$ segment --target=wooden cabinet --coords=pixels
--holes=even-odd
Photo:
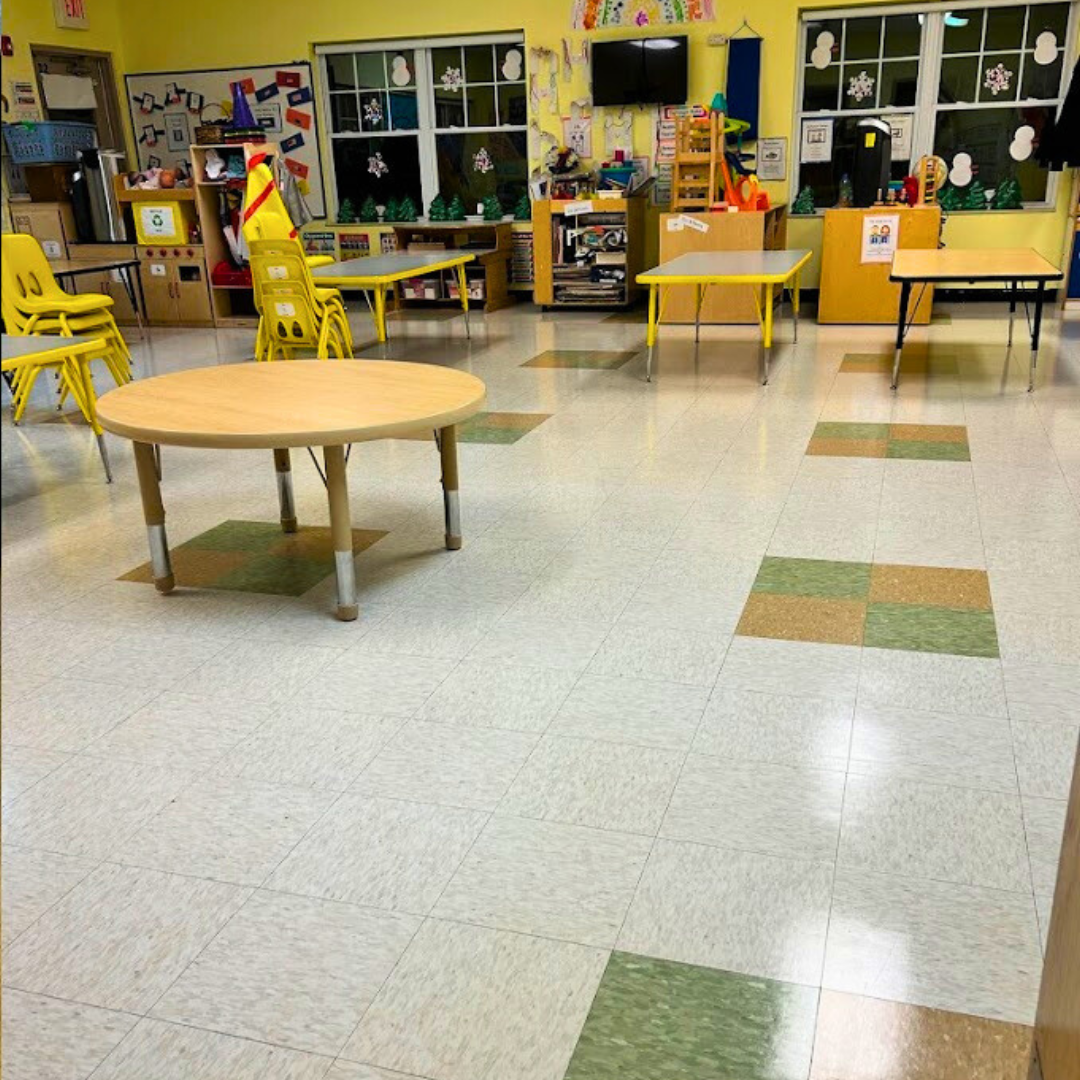
[[[13,231],[32,235],[39,241],[47,257],[51,259],[69,258],[68,245],[74,243],[77,238],[72,207],[69,202],[30,202],[12,201],[10,207]]]
[[[896,324],[901,285],[889,282],[890,262],[862,262],[863,222],[866,215],[897,215],[899,219],[899,249],[937,249],[940,234],[941,212],[938,206],[916,207],[840,208],[825,210],[818,315],[818,323]],[[930,318],[934,286],[927,286],[924,293],[914,289],[907,317],[916,324],[927,324]],[[919,294],[922,298],[916,307],[915,299]]]
[[[684,254],[702,252],[782,249],[786,247],[787,207],[781,203],[765,211],[666,213],[660,216],[659,262],[664,263]],[[708,324],[757,324],[757,312],[753,289],[749,286],[715,286],[706,290],[701,312],[701,322]],[[695,323],[695,286],[685,285],[668,288],[663,318],[665,323]],[[683,224],[679,219],[691,218],[705,226],[704,231]]]
[[[202,246],[195,245],[182,248],[139,247],[138,251],[141,263],[143,288],[146,304],[148,321],[153,325],[211,325],[213,318],[204,257]]]

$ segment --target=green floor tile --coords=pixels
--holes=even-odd
[[[813,437],[822,438],[854,439],[858,440],[887,439],[889,435],[889,424],[882,423],[819,422],[814,429]]]
[[[564,1080],[805,1080],[810,1066],[818,992],[813,988],[673,962],[614,952],[609,961]]]
[[[754,592],[769,592],[789,595],[843,598],[864,598],[868,595],[870,582],[870,563],[862,563],[793,558],[765,557],[753,586]]]
[[[863,642],[865,647],[997,658],[999,653],[993,612],[907,604],[873,603],[868,608]]]
[[[237,520],[227,520],[186,542],[184,546],[206,550],[225,552],[242,552],[250,554],[269,550],[272,546],[280,541],[282,535],[280,524]]]
[[[214,588],[276,595],[300,596],[336,571],[333,560],[308,559],[289,556],[255,555],[242,566],[225,574],[214,583]]]
[[[886,451],[886,457],[896,459],[909,459],[955,461],[970,461],[969,447],[966,443],[925,441],[911,441],[894,439],[889,441]]]

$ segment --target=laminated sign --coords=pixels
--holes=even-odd
[[[868,214],[863,217],[861,256],[861,263],[891,263],[897,248],[899,235],[900,219],[899,214]]]

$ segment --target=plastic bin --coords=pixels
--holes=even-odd
[[[96,130],[93,124],[63,121],[41,121],[30,123],[5,124],[3,130],[4,136],[12,163],[19,166],[41,164],[76,163],[78,151],[93,148],[97,141]]]

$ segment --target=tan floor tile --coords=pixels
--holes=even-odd
[[[173,549],[170,554],[174,575],[188,587],[205,589],[229,572],[241,569],[251,557],[248,552],[222,552],[182,547]],[[154,581],[149,561],[120,576],[118,580],[150,584]]]
[[[885,458],[887,449],[887,439],[852,439],[821,437],[811,439],[806,451],[807,455],[818,456]]]
[[[967,428],[962,425],[943,425],[894,423],[890,425],[889,438],[893,440],[906,441],[961,443],[967,443]]]
[[[991,611],[992,607],[988,577],[985,571],[979,570],[883,564],[874,564],[871,573],[870,603],[901,603]]]
[[[777,594],[754,593],[749,597],[735,632],[740,636],[851,645],[861,645],[867,604],[860,600],[789,596]]]
[[[1032,1030],[1027,1026],[957,1013],[824,990],[820,1001],[811,1080],[957,1080],[961,1077],[1023,1080],[1027,1075]]]

